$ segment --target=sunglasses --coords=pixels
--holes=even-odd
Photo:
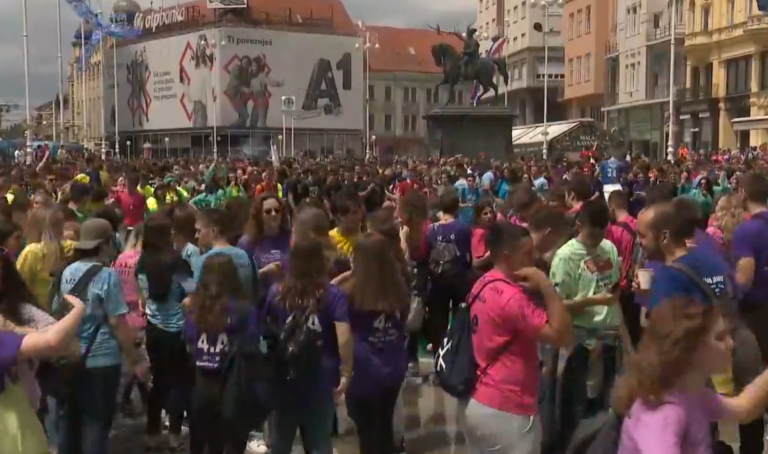
[[[263,212],[266,215],[277,215],[281,214],[282,210],[278,208],[266,208],[268,209],[264,209]]]

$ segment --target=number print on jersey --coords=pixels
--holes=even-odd
[[[616,178],[617,174],[617,172],[615,168],[607,167],[606,170],[606,175],[610,178]]]
[[[314,331],[320,333],[322,332],[322,328],[317,315],[310,315],[307,320],[307,327]],[[285,325],[289,325],[293,320],[296,314],[291,314],[286,321]]]
[[[373,327],[374,325],[374,328],[380,331],[391,327],[391,321],[388,320],[388,315],[385,313],[381,313],[374,322]]]
[[[208,340],[208,335],[204,332],[199,338],[197,345],[197,348],[201,350],[206,353],[219,353],[228,349],[228,337],[226,333],[222,333],[217,337],[215,346],[209,345]]]

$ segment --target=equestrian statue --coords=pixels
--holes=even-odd
[[[482,91],[476,99],[480,99],[492,89],[495,95],[498,96],[498,87],[494,80],[497,74],[501,75],[506,87],[509,78],[505,57],[494,58],[480,57],[480,44],[474,36],[478,31],[469,25],[464,36],[456,31],[446,33],[455,36],[463,42],[463,47],[461,55],[452,44],[444,42],[433,45],[431,51],[435,64],[443,69],[443,80],[436,85],[435,89],[438,93],[441,85],[449,85],[449,93],[453,92],[454,86],[460,82],[476,82],[482,87]],[[430,27],[440,35],[442,33],[438,23],[437,27]],[[496,36],[494,40],[500,39]]]

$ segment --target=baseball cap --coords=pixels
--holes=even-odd
[[[111,240],[114,236],[114,232],[110,223],[103,219],[95,218],[86,220],[81,226],[80,231],[80,240],[75,244],[75,249],[82,250],[90,250],[99,246],[102,242]]]

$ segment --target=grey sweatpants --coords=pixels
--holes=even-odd
[[[540,454],[542,438],[541,422],[537,416],[519,415],[503,412],[486,406],[471,399],[466,409],[464,426],[469,454]]]

